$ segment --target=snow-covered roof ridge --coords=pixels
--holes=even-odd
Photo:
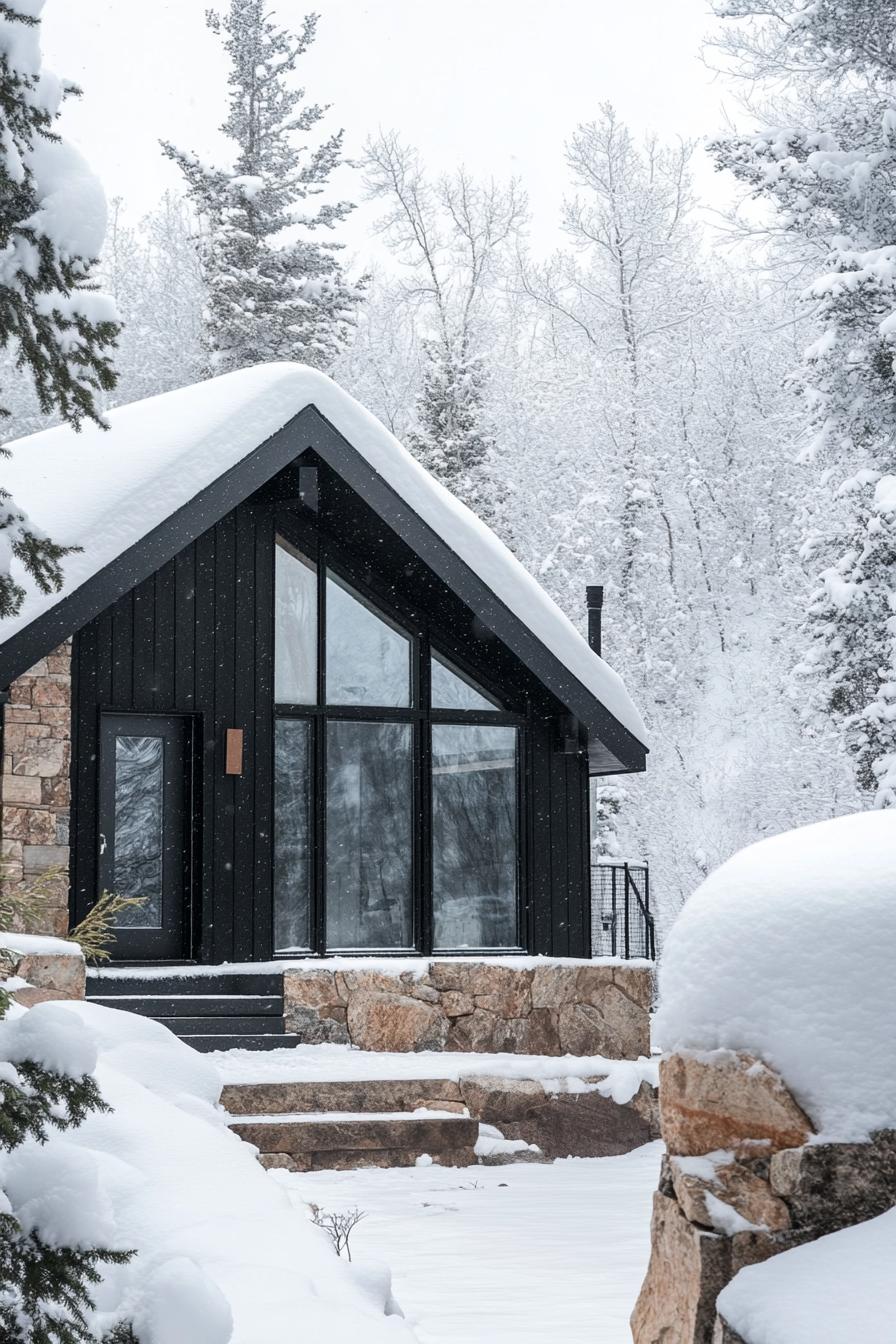
[[[0,644],[35,621],[245,458],[308,406],[314,406],[421,519],[486,583],[497,598],[553,653],[566,668],[643,745],[647,730],[620,677],[597,654],[533,577],[481,520],[434,479],[374,416],[322,372],[295,363],[270,363],[239,371],[115,409],[108,414],[109,429],[57,427],[7,444],[12,456],[3,466],[3,484],[35,523],[58,542],[84,548],[64,560],[65,582],[62,592],[42,595],[17,564],[12,568],[27,594],[19,614],[0,621]]]

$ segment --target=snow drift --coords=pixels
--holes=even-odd
[[[896,1208],[878,1217],[795,1248],[762,1263],[744,1268],[720,1294],[717,1307],[728,1323],[750,1344],[892,1344],[894,1333],[892,1308],[893,1294],[893,1268],[896,1263]]]
[[[356,1271],[335,1256],[325,1232],[313,1225],[257,1163],[253,1149],[230,1133],[216,1104],[222,1084],[212,1066],[156,1022],[95,1005],[45,1003],[27,1011],[13,1009],[0,1024],[0,1065],[9,1069],[25,1058],[74,1074],[93,1071],[111,1112],[95,1116],[40,1145],[30,1141],[0,1159],[0,1180],[19,1219],[51,1243],[97,1245],[138,1252],[129,1265],[108,1268],[97,1294],[98,1325],[105,1327],[120,1315],[132,1321],[141,1344],[294,1344],[298,1339],[339,1344],[411,1343],[416,1337],[392,1305],[387,1276]]]
[[[760,1056],[781,1075],[826,1140],[861,1140],[874,1130],[896,1125],[896,1072],[892,1030],[896,1015],[896,981],[891,964],[896,938],[896,812],[884,811],[849,816],[782,834],[746,848],[710,875],[681,912],[666,942],[660,970],[656,1036],[663,1050],[744,1050]]]

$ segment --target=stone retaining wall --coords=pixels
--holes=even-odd
[[[399,1052],[428,1050],[582,1056],[601,1055],[613,1059],[632,1059],[649,1054],[649,1012],[652,994],[651,970],[647,966],[575,961],[548,961],[534,968],[531,959],[508,959],[503,963],[469,960],[419,962],[419,970],[328,969],[326,965],[284,969],[285,1027],[307,1043],[333,1042],[351,1044],[366,1050]]]
[[[4,887],[24,888],[49,870],[60,868],[60,876],[49,884],[44,915],[26,931],[59,936],[67,933],[69,922],[68,898],[71,732],[71,647],[67,642],[11,684],[9,700],[4,709],[4,749],[0,787],[0,883]]]
[[[779,1076],[752,1055],[719,1051],[710,1056],[674,1054],[660,1062],[660,1127],[667,1148],[654,1201],[649,1268],[631,1321],[634,1344],[744,1344],[717,1312],[716,1297],[739,1270],[822,1236],[879,1215],[896,1204],[896,1132],[882,1131],[866,1143],[812,1143],[813,1122],[798,1105]]]

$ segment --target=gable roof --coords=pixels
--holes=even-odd
[[[91,425],[77,433],[63,425],[7,444],[11,457],[3,466],[3,484],[32,521],[59,542],[83,548],[65,559],[62,591],[43,595],[16,563],[12,572],[27,592],[19,614],[0,620],[0,688],[174,555],[308,448],[312,448],[370,503],[474,612],[609,749],[612,757],[598,768],[643,768],[647,731],[620,678],[591,648],[560,609],[487,526],[421,467],[383,425],[324,374],[293,363],[259,365],[111,411],[107,432]]]

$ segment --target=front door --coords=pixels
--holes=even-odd
[[[116,941],[111,953],[116,960],[181,960],[189,955],[191,848],[191,720],[180,716],[109,714],[102,716],[100,748],[99,889],[138,899],[139,903],[116,916]]]

